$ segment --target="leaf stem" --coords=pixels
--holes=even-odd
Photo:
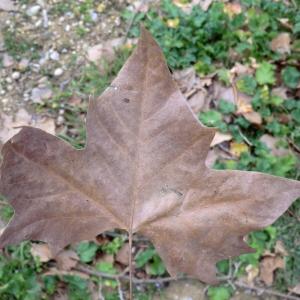
[[[132,243],[133,237],[132,230],[129,230],[129,234],[128,238],[129,242],[129,299],[132,300],[133,298],[133,273],[132,256]]]

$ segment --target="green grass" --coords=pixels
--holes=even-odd
[[[33,59],[39,58],[38,50],[42,48],[38,45],[38,44],[31,40],[26,38],[20,33],[16,30],[11,30],[7,28],[5,28],[2,32],[3,35],[5,48],[8,53],[15,58],[27,57]]]

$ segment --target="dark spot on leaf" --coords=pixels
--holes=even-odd
[[[122,101],[126,103],[130,103],[130,99],[127,98],[123,98]]]

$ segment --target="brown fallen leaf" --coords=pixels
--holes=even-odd
[[[122,264],[127,266],[129,263],[129,259],[130,250],[129,243],[125,243],[122,247],[118,252],[116,256],[116,261]]]
[[[79,260],[79,258],[75,251],[71,250],[66,250],[60,251],[55,257],[52,253],[48,245],[46,244],[41,244],[33,243],[31,246],[31,252],[32,256],[37,257],[38,257],[41,262],[47,262],[51,260],[55,260],[57,262],[57,266],[59,270],[69,271],[70,270],[74,267],[75,267],[77,263]]]
[[[79,261],[79,258],[75,251],[71,250],[63,250],[65,251],[61,251],[57,256],[55,256],[56,263],[57,261],[57,266],[59,270],[69,271],[76,266],[78,261]]]
[[[192,110],[196,115],[206,107],[208,103],[207,104],[207,99],[209,99],[209,97],[207,97],[207,92],[202,90],[200,90],[198,91],[188,99],[188,103],[190,107]]]
[[[0,145],[8,140],[20,131],[22,126],[27,126],[29,125],[43,130],[51,134],[55,134],[55,124],[54,120],[48,117],[34,117],[29,114],[25,109],[21,109],[13,116],[7,115],[3,113],[0,113]]]
[[[246,266],[245,270],[247,274],[247,282],[251,284],[252,282],[253,284],[254,279],[259,275],[259,271],[258,267],[254,266],[250,264]]]
[[[207,11],[210,5],[212,4],[213,0],[192,0],[188,2],[177,0],[173,0],[173,3],[177,6],[181,8],[185,13],[191,13],[192,9],[194,6],[199,5],[202,9],[203,11]]]
[[[282,257],[278,256],[265,256],[262,260],[260,264],[260,274],[259,276],[262,281],[267,285],[269,286],[272,285],[274,277],[274,271],[278,269],[279,268],[284,268],[284,261]]]
[[[291,290],[289,291],[298,295],[300,295],[300,283],[298,284],[293,288],[288,290]]]
[[[242,75],[250,75],[254,73],[255,71],[254,69],[247,65],[244,65],[238,62],[236,62],[234,66],[230,69],[230,73],[236,76],[236,77],[240,77]]]
[[[222,133],[218,131],[216,131],[215,135],[210,145],[212,147],[213,147],[223,142],[232,140],[232,138],[233,138],[231,134],[228,134]]]
[[[213,98],[217,100],[223,99],[223,100],[233,104],[235,104],[235,97],[234,92],[232,87],[226,87],[222,85],[218,82],[215,82],[213,85]]]
[[[25,127],[2,148],[3,161],[0,178],[0,192],[8,199],[15,210],[15,214],[0,238],[1,247],[28,239],[48,242],[54,254],[70,243],[91,239],[101,232],[118,228],[127,230],[131,247],[133,234],[140,233],[151,240],[171,275],[175,276],[179,273],[184,273],[209,283],[216,283],[216,261],[253,251],[244,241],[244,236],[251,231],[263,228],[276,220],[300,194],[300,182],[255,172],[215,170],[206,168],[205,162],[215,131],[200,124],[172,79],[160,48],[147,31],[142,29],[142,36],[135,50],[116,78],[99,98],[90,102],[87,119],[87,147],[83,150],[76,150],[64,141],[38,129]]]
[[[210,6],[213,2],[213,0],[192,0],[192,6],[199,5],[201,6],[199,7],[201,7],[203,11],[207,11]]]
[[[98,63],[99,69],[102,74],[105,70],[105,64],[109,64],[113,62],[115,60],[116,56],[116,50],[120,49],[124,42],[123,38],[115,38],[93,46],[87,49],[87,59],[92,62],[97,63]],[[130,47],[135,43],[135,39],[128,39],[127,44],[123,46],[126,47]]]
[[[237,114],[241,114],[242,115],[253,112],[254,111],[252,106],[251,103],[251,98],[246,95],[242,94],[243,93],[238,93],[237,108]]]
[[[280,255],[283,256],[288,256],[288,254],[287,250],[286,250],[284,245],[282,241],[281,240],[277,240],[275,246],[275,253]]]
[[[288,89],[286,87],[280,86],[279,87],[273,88],[271,92],[271,93],[273,96],[277,96],[283,99],[284,100],[288,99],[288,94],[287,96]]]
[[[100,60],[105,60],[108,62],[112,62],[115,58],[115,49],[120,47],[123,43],[123,39],[121,38],[117,38],[115,39],[109,40],[100,44],[95,45],[91,47],[87,50],[87,57],[89,61],[97,63]]]
[[[234,17],[233,16],[241,13],[242,12],[242,8],[241,4],[237,3],[226,3],[224,6],[224,12],[230,16],[230,17]]]
[[[255,111],[251,111],[253,112],[247,112],[243,114],[244,118],[250,122],[251,123],[257,125],[261,125],[262,123],[262,119],[261,115],[257,112]],[[252,107],[251,108],[252,110]]]
[[[281,33],[271,41],[270,47],[274,52],[278,52],[282,54],[289,53],[290,53],[291,49],[291,44],[290,46],[291,40],[289,33],[283,32],[285,33]]]
[[[54,258],[49,247],[47,244],[39,244],[33,243],[31,246],[31,253],[33,257],[38,257],[41,262],[47,262]]]
[[[277,156],[282,156],[290,154],[290,150],[279,146],[280,139],[268,134],[265,134],[261,136],[259,140],[265,144],[271,151],[271,154]]]
[[[180,89],[183,93],[188,92],[197,84],[198,78],[197,80],[197,75],[194,68],[192,67],[181,70],[178,70],[174,71],[172,76],[178,85]]]

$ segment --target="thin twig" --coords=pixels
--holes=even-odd
[[[261,294],[266,294],[275,296],[279,297],[283,299],[294,300],[299,300],[299,297],[294,296],[285,294],[268,289],[263,288],[254,286],[250,286],[242,282],[238,281],[231,282],[236,286],[243,289],[251,289]],[[130,276],[119,274],[109,274],[101,272],[95,270],[83,265],[78,265],[74,270],[85,273],[89,275],[112,279],[117,281],[120,280],[130,281]],[[151,279],[142,279],[132,278],[132,282],[136,284],[142,284],[161,283],[165,283],[173,281],[191,279],[196,280],[198,279],[193,277],[187,276],[180,277],[163,277]],[[222,277],[218,277],[218,281],[227,281],[233,279],[226,276]]]
[[[103,297],[102,290],[103,286],[101,280],[99,283],[99,287],[98,291],[99,295],[99,300],[105,300],[104,295]]]
[[[278,292],[268,289],[266,289],[254,286],[250,286],[244,283],[237,281],[234,284],[239,287],[245,289],[251,289],[257,292],[262,294],[266,294],[276,296],[285,299],[295,300],[299,300],[299,297],[289,295]]]
[[[287,140],[289,144],[293,149],[295,151],[298,153],[300,153],[300,149],[292,140],[292,139],[287,138]]]
[[[132,300],[133,292],[133,271],[132,254],[132,237],[133,239],[132,228],[129,232],[129,288],[130,300]]]
[[[120,300],[124,300],[122,288],[121,283],[119,279],[115,280],[117,281],[118,287],[118,292],[119,298]]]
[[[253,145],[249,140],[242,132],[239,127],[238,129],[239,133],[242,138],[246,143],[247,144],[250,146],[254,146]]]
[[[234,100],[236,106],[238,106],[238,102],[239,102],[238,98],[238,94],[237,89],[235,84],[235,80],[233,80],[233,82],[231,84],[233,92]]]
[[[119,280],[130,281],[130,276],[126,275],[118,274],[110,274],[97,271],[91,268],[81,264],[73,269],[73,270],[85,273],[89,275],[91,275],[106,278],[115,280]],[[145,279],[132,278],[132,282],[136,284],[140,284],[159,283],[169,282],[173,281],[191,279],[196,279],[196,278],[188,276],[183,276],[181,277],[161,277],[157,278]],[[218,277],[218,280],[222,281],[226,281],[229,279],[228,276],[224,276],[226,277]]]
[[[221,150],[226,153],[229,157],[229,159],[236,160],[238,160],[234,157],[233,157],[232,153],[221,144],[217,144],[216,146]]]

